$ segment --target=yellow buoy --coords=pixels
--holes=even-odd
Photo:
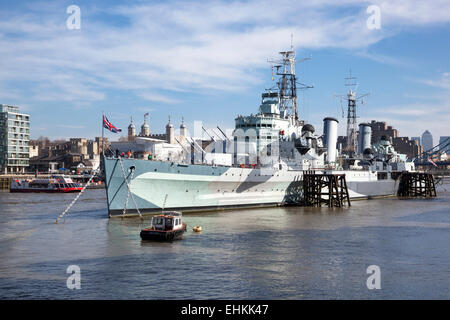
[[[202,231],[202,227],[200,226],[195,226],[193,229],[194,232],[201,232]]]

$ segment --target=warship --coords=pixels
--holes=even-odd
[[[296,52],[292,50],[280,52],[281,58],[272,60],[272,80],[276,77],[276,85],[263,93],[258,113],[246,116],[238,115],[235,119],[235,128],[230,139],[223,131],[224,139],[213,143],[209,149],[203,151],[201,141],[192,140],[187,148],[182,148],[181,155],[176,161],[128,158],[112,154],[103,157],[103,163],[109,216],[142,214],[174,210],[185,212],[212,211],[230,208],[240,208],[302,204],[303,198],[303,177],[306,172],[333,174],[345,174],[349,194],[350,199],[367,199],[397,195],[400,174],[405,171],[414,171],[414,165],[405,155],[397,153],[393,147],[392,141],[385,137],[371,146],[371,126],[363,122],[357,128],[356,105],[365,95],[358,96],[353,86],[345,96],[348,105],[347,126],[347,142],[345,148],[338,148],[338,119],[326,116],[323,120],[323,133],[317,133],[312,125],[299,118],[297,96],[297,91],[311,87],[299,82],[295,74]],[[195,161],[194,154],[200,149],[201,161]]]

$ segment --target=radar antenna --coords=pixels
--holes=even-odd
[[[293,51],[292,34],[291,37],[291,50],[278,53],[283,57],[280,59],[268,59],[268,63],[272,63],[272,69],[276,68],[276,74],[279,78],[277,84],[279,96],[280,110],[281,116],[285,118],[293,116],[296,122],[299,120],[298,114],[297,91],[297,84],[299,85],[299,89],[313,88],[313,86],[309,86],[296,81],[295,69],[296,59],[295,51]],[[298,62],[301,62],[312,59],[311,55],[310,57],[299,60]]]
[[[345,86],[350,87],[348,93],[345,95],[340,95],[341,99],[344,98],[347,100],[347,142],[346,151],[351,155],[356,155],[358,147],[357,132],[357,102],[361,101],[361,105],[365,105],[364,97],[369,96],[369,93],[358,95],[356,91],[359,84],[356,81],[356,77],[352,76],[351,69],[349,71],[349,77],[344,78],[345,80]]]

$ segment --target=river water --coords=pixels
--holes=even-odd
[[[422,199],[407,200],[387,199],[353,202],[351,207],[342,209],[285,207],[266,209],[239,210],[183,215],[189,229],[182,240],[169,243],[142,242],[139,235],[141,229],[150,224],[149,216],[142,222],[139,218],[107,219],[105,190],[88,190],[59,224],[54,221],[76,195],[72,194],[18,194],[0,192],[0,299],[450,299],[450,183],[438,187],[438,198],[430,200]],[[379,266],[380,289],[369,290],[366,283],[368,278],[367,268],[372,265]],[[69,265],[77,265],[80,270],[80,289],[68,289],[67,284]],[[191,231],[194,225],[202,225],[203,231],[200,235]]]

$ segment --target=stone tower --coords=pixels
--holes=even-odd
[[[133,122],[132,116],[131,118],[131,122],[129,126],[128,127],[128,141],[133,141],[136,134],[136,128]]]
[[[186,126],[184,124],[184,117],[182,117],[182,122],[180,126],[180,136],[186,137]]]
[[[174,129],[173,126],[170,121],[170,115],[169,117],[169,121],[167,125],[166,126],[166,139],[168,143],[173,144],[175,143]]]
[[[144,122],[142,126],[141,127],[141,131],[140,135],[143,136],[150,136],[150,128],[148,124],[147,123],[146,119],[147,115],[144,115]]]

